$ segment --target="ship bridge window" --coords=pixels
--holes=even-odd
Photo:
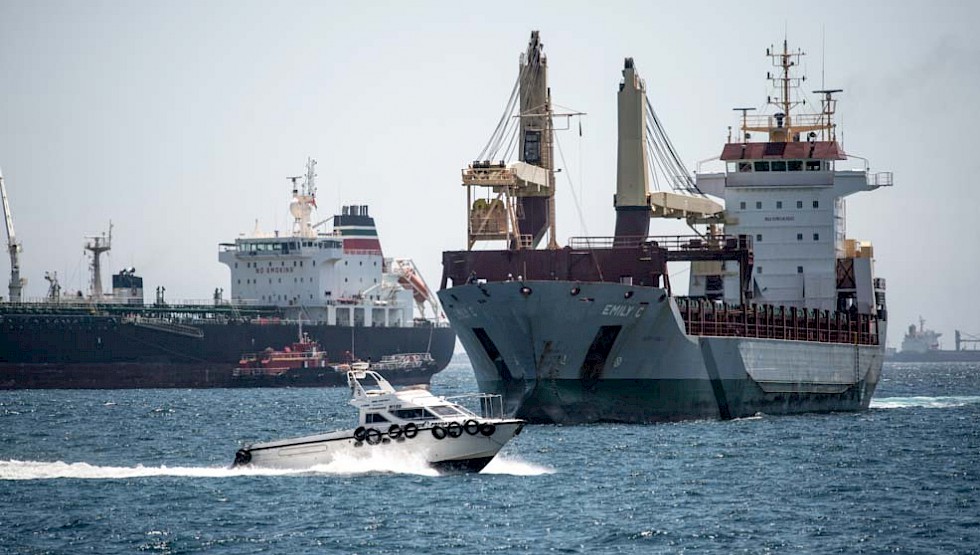
[[[754,161],[754,171],[759,172],[768,172],[770,168],[769,167],[769,161]]]
[[[440,416],[448,417],[452,417],[461,415],[462,413],[453,408],[449,406],[441,405],[429,407],[430,411]]]
[[[807,160],[805,166],[807,171],[821,171],[821,160]]]
[[[416,408],[412,409],[403,409],[391,411],[392,415],[399,418],[407,420],[424,420],[435,419],[436,416],[422,408]]]
[[[788,171],[803,171],[803,162],[800,160],[792,160],[787,162],[787,167]]]
[[[781,172],[786,171],[787,166],[786,161],[778,160],[780,161],[771,161],[771,171],[779,171]]]
[[[367,413],[365,419],[365,423],[384,423],[389,421],[385,417],[380,414],[374,413]]]
[[[746,172],[751,172],[752,170],[752,166],[751,162],[746,162],[742,161],[744,162],[739,162],[737,167],[738,171],[743,173]]]

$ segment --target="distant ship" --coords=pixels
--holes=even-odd
[[[893,184],[891,173],[871,173],[864,162],[850,168],[833,120],[839,90],[820,90],[821,112],[806,115],[794,94],[801,80],[792,74],[803,52],[782,49],[767,51],[777,71],[770,78],[777,93],[768,100],[777,109],[772,115],[753,115],[741,108],[741,131],[726,143],[716,161],[722,171],[690,173],[684,167],[646,95],[646,89],[631,58],[626,59],[618,95],[619,129],[615,235],[573,238],[563,248],[558,245],[555,226],[556,133],[574,113],[555,114],[547,80],[547,62],[538,33],[534,31],[521,62],[512,100],[486,150],[461,173],[469,207],[467,250],[444,252],[440,300],[470,359],[481,391],[503,394],[505,406],[516,417],[536,422],[575,423],[602,421],[641,422],[826,411],[854,411],[868,408],[882,369],[887,323],[884,279],[874,277],[872,244],[846,238],[844,196]],[[689,236],[649,236],[650,217],[684,218],[696,233]],[[690,261],[689,293],[682,297],[673,293],[667,262]],[[503,245],[495,250],[472,250],[486,240]],[[517,162],[504,163],[510,145],[516,145]],[[654,173],[667,191],[649,190]],[[750,134],[761,134],[762,142],[751,142]]]
[[[55,273],[45,275],[50,283],[48,298],[31,302],[23,300],[19,261],[20,243],[16,240],[6,190],[0,177],[12,272],[8,300],[0,304],[0,389],[45,388],[180,388],[318,386],[346,385],[345,374],[333,370],[256,374],[239,372],[238,365],[244,354],[270,349],[278,351],[296,340],[300,328],[321,346],[332,363],[387,360],[398,354],[423,355],[433,362],[410,372],[392,366],[378,371],[395,384],[425,383],[449,363],[456,337],[445,321],[437,300],[410,259],[384,258],[375,225],[366,205],[344,206],[341,214],[315,224],[310,219],[316,208],[315,161],[309,159],[305,176],[291,177],[293,228],[289,235],[254,233],[220,245],[219,260],[231,269],[231,299],[224,299],[222,289],[216,290],[212,303],[172,304],[166,300],[164,287],[158,287],[153,303],[144,302],[143,279],[131,268],[112,275],[112,294],[103,294],[100,255],[111,249],[112,233],[90,238],[84,247],[92,254],[90,295],[63,296]],[[332,220],[333,232],[322,232],[319,227]]]
[[[980,361],[980,349],[975,348],[980,344],[980,337],[955,330],[954,337],[955,350],[944,350],[940,348],[939,338],[942,334],[930,329],[925,328],[925,320],[920,317],[918,327],[910,325],[903,339],[900,350],[888,356],[888,361],[903,362],[971,362]]]

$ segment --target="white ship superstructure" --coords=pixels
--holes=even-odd
[[[370,327],[410,327],[414,325],[414,311],[417,305],[422,317],[428,307],[437,320],[440,314],[438,306],[411,260],[384,258],[374,221],[366,205],[343,206],[341,214],[333,217],[333,231],[328,233],[318,229],[329,220],[314,224],[311,218],[316,208],[315,161],[309,160],[305,176],[291,178],[293,187],[290,211],[294,219],[290,235],[253,233],[250,237],[237,238],[233,244],[222,244],[218,259],[231,269],[231,298],[233,303],[280,307],[287,319],[341,326]]]
[[[778,92],[767,100],[777,111],[770,115],[750,115],[747,108],[735,109],[742,112],[740,140],[726,144],[719,159],[724,163],[724,172],[697,173],[696,186],[702,192],[725,199],[724,230],[727,235],[748,237],[753,243],[754,265],[752,278],[752,302],[818,310],[857,310],[865,314],[874,314],[885,299],[883,281],[874,282],[872,243],[847,238],[845,196],[893,184],[891,172],[872,173],[865,159],[848,156],[837,139],[835,119],[837,90],[820,90],[822,111],[815,114],[792,113],[804,103],[793,96],[801,81],[790,73],[798,65],[801,51],[790,52],[784,42],[782,52],[768,51],[778,72],[769,76]],[[740,302],[737,275],[716,262],[693,262],[690,278],[690,295]],[[761,142],[751,142],[753,133],[763,135]]]

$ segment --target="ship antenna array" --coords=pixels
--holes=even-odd
[[[10,302],[21,302],[22,298],[22,291],[26,284],[26,279],[20,277],[20,272],[19,255],[22,250],[22,245],[16,239],[12,215],[9,204],[7,193],[2,174],[2,170],[0,170],[0,196],[2,196],[2,203],[8,241],[8,251],[10,258],[11,269],[10,280],[8,287]]]
[[[801,83],[806,80],[805,76],[799,77],[790,77],[790,68],[798,65],[800,59],[805,53],[799,49],[790,53],[788,49],[788,41],[784,39],[782,52],[777,52],[773,47],[767,48],[766,54],[772,59],[772,65],[780,70],[778,74],[767,73],[767,77],[772,83],[775,89],[779,91],[779,95],[775,97],[770,96],[767,100],[768,103],[781,109],[784,116],[788,116],[794,107],[806,104],[805,100],[792,100],[791,89],[798,89]]]

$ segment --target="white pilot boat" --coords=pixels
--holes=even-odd
[[[366,458],[374,456],[393,457],[421,455],[428,464],[438,470],[479,472],[492,460],[503,446],[523,428],[524,420],[503,417],[500,395],[478,394],[449,398],[436,396],[421,387],[396,390],[378,373],[369,370],[348,371],[348,382],[352,390],[350,404],[360,409],[359,426],[355,429],[343,430],[316,435],[247,445],[236,452],[233,466],[250,465],[275,468],[304,469],[329,463],[338,457]],[[479,403],[480,415],[454,401],[465,397]]]

